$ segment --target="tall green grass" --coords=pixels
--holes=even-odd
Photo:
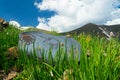
[[[6,55],[8,48],[9,48],[13,46],[17,46],[18,42],[18,35],[21,31],[17,29],[10,25],[9,28],[2,31],[0,31],[0,69],[4,69],[5,67],[5,71],[7,69],[8,71],[8,67],[12,65],[13,64],[10,64],[15,62],[11,60],[9,62],[7,58],[6,59]]]
[[[103,38],[100,38],[93,36],[82,34],[80,34],[78,38],[77,34],[72,36],[81,44],[81,49],[80,64],[78,64],[78,61],[73,59],[72,56],[72,52],[70,53],[71,55],[68,59],[66,52],[60,46],[59,49],[55,58],[53,59],[51,56],[51,52],[49,52],[47,63],[44,57],[43,58],[42,60],[39,60],[37,56],[35,54],[35,50],[32,54],[34,54],[35,55],[28,56],[26,53],[26,51],[20,50],[19,51],[19,58],[15,60],[14,59],[10,59],[8,60],[5,54],[6,54],[7,49],[13,46],[18,46],[18,36],[21,31],[16,29],[11,26],[9,26],[9,28],[5,30],[0,32],[0,69],[3,69],[7,72],[5,73],[9,72],[9,68],[13,67],[15,66],[20,72],[17,76],[17,77],[12,80],[119,80],[120,78],[120,58],[118,58],[120,55],[120,44],[117,40],[113,39],[112,39],[109,41]],[[45,52],[43,49],[43,57],[45,53]],[[61,57],[62,54],[65,57]],[[88,55],[89,53],[89,57]]]

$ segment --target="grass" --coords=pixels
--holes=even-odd
[[[47,63],[44,57],[43,57],[42,61],[38,61],[40,60],[36,57],[35,52],[32,53],[35,55],[27,56],[25,51],[21,50],[19,50],[19,58],[15,59],[9,59],[6,57],[7,49],[13,46],[18,46],[18,36],[21,31],[12,27],[13,26],[9,26],[9,28],[4,30],[0,32],[0,70],[5,70],[6,74],[8,74],[11,67],[15,67],[19,73],[13,80],[119,80],[120,78],[120,57],[119,59],[120,53],[120,44],[117,40],[113,39],[109,41],[103,38],[100,38],[93,36],[82,34],[79,35],[79,37],[75,35],[72,36],[81,44],[81,58],[80,63],[79,65],[77,60],[73,60],[72,56],[72,54],[70,58],[68,58],[65,51],[63,49],[59,48],[59,50],[55,59],[52,58],[50,54],[52,53],[50,51],[49,54],[49,59]],[[66,55],[62,58],[60,58],[61,56],[61,54]],[[44,56],[45,51],[43,49],[43,56]]]

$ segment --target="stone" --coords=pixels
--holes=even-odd
[[[28,32],[24,32],[20,34],[19,35],[19,46],[18,46],[20,50],[25,50],[29,56],[33,51],[35,51],[37,56],[40,58],[42,58],[42,53],[43,49],[45,51],[44,54],[46,58],[47,61],[48,59],[49,54],[50,50],[53,58],[56,56],[57,52],[59,49],[59,47],[66,51],[68,55],[68,57],[69,57],[72,50],[73,48],[73,56],[75,60],[77,58],[80,62],[80,45],[75,39],[70,37],[71,38],[69,38],[65,36],[56,36],[49,34],[43,33],[45,32],[30,31]],[[61,55],[63,54],[61,53],[60,53]]]
[[[7,77],[3,78],[3,80],[11,80],[16,77],[18,73],[15,71],[11,71],[8,75]]]
[[[10,58],[14,58],[12,59],[17,58],[18,58],[18,48],[16,46],[12,46],[14,47],[9,48],[7,52],[7,56]]]
[[[0,31],[8,27],[9,25],[9,23],[3,19],[1,17],[0,20]]]

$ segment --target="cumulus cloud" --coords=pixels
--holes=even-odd
[[[35,27],[39,29],[47,30],[51,31],[51,28],[47,25],[46,21],[47,23],[47,19],[43,18],[40,18],[38,17],[39,24]]]
[[[119,8],[118,10],[116,7],[116,2],[117,4],[119,0],[115,2],[115,0],[103,0],[105,1],[99,0],[43,0],[41,3],[37,2],[34,3],[35,6],[41,10],[39,11],[42,11],[47,10],[56,12],[57,13],[53,16],[52,16],[49,18],[43,19],[45,18],[38,17],[39,24],[38,24],[37,28],[49,30],[54,30],[60,32],[64,32],[72,30],[80,27],[88,23],[104,24],[106,21],[114,19],[120,17],[120,16],[116,14],[120,14]]]
[[[18,29],[23,30],[29,29],[30,28],[34,28],[31,26],[21,26],[17,21],[13,20],[12,22],[12,20],[8,23],[11,25],[12,25]]]
[[[112,13],[111,11],[112,19],[119,18],[120,18],[120,9],[115,9]]]
[[[16,21],[11,21],[8,23],[16,27],[20,27],[20,24]]]
[[[104,24],[107,25],[116,25],[120,24],[120,18],[116,19],[114,19],[110,21],[108,21]]]

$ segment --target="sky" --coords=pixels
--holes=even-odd
[[[40,29],[51,30],[49,31],[54,30],[58,32],[65,32],[73,30],[82,26],[88,23],[102,24],[107,25],[113,25],[120,24],[120,0],[0,0],[0,17],[4,18],[6,20],[19,25],[20,26],[33,26]]]
[[[38,0],[34,1],[36,0],[0,0],[0,17],[4,18],[5,20],[9,21],[11,20],[16,21],[22,26],[37,26],[39,22],[38,23],[38,18],[37,18],[38,16],[41,17],[47,18],[55,14],[54,13],[53,11],[40,11],[34,6],[34,2],[35,2]],[[40,0],[39,0],[40,3],[42,1]]]

